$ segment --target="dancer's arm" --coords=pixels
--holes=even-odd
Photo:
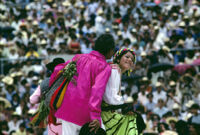
[[[41,85],[39,85],[34,92],[30,97],[29,99],[31,104],[35,104],[40,102],[41,93],[40,86]]]
[[[95,79],[95,82],[92,87],[91,95],[89,101],[90,115],[91,121],[97,119],[101,124],[101,104],[103,96],[105,91],[106,85],[110,76],[111,72],[111,68],[108,64],[106,67],[101,69],[101,70],[98,74]]]

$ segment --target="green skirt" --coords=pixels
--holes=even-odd
[[[102,111],[101,115],[102,117],[103,123],[105,126],[106,131],[107,135],[138,135],[137,125],[136,123],[136,119],[137,115],[136,114],[132,115],[124,115],[116,112],[108,111]],[[109,105],[104,102],[103,101],[102,106],[107,106]]]

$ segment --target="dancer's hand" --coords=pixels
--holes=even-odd
[[[126,115],[133,115],[135,113],[131,111],[130,111],[126,113],[128,114]]]
[[[91,122],[90,121],[89,127],[91,127],[90,132],[94,131],[96,133],[100,126],[100,124],[99,120],[96,119],[94,120]]]

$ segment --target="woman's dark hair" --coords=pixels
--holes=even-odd
[[[110,34],[104,34],[100,36],[99,36],[95,42],[94,50],[98,51],[99,52],[105,56],[110,50],[114,50],[115,46],[115,44],[113,36]]]
[[[162,123],[158,123],[158,131],[159,133],[163,132],[161,125],[163,125],[165,129],[165,130],[169,130],[169,128],[167,124],[163,122]]]
[[[123,55],[129,52],[132,54],[134,53],[129,50],[123,50],[123,51],[121,51],[121,53],[117,57],[114,57],[114,59],[113,59],[113,63],[117,63],[118,64],[119,62],[118,60],[120,60]],[[133,62],[135,62],[135,59],[137,59],[134,57],[134,61]],[[134,55],[133,56],[134,56]]]

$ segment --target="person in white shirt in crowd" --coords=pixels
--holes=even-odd
[[[83,42],[80,43],[81,49],[81,53],[85,54],[86,53],[90,53],[92,50],[91,45],[88,39],[87,38],[83,38]]]
[[[33,66],[34,71],[33,69],[33,71],[37,74],[43,74],[44,72],[44,68],[42,64],[41,65],[41,60],[39,59],[37,60],[35,60],[35,62]]]
[[[11,119],[8,123],[9,131],[9,133],[14,130],[15,131],[19,129],[19,126],[22,122],[22,120],[20,120],[20,115],[16,113],[18,112],[13,112],[12,115],[12,121]]]
[[[137,32],[135,28],[132,28],[130,32],[130,34],[128,38],[130,39],[132,43],[136,43],[137,41]]]
[[[116,0],[106,0],[104,1],[110,5],[110,6],[114,6],[117,2]]]
[[[128,26],[124,25],[123,28],[122,35],[124,39],[129,38],[131,36],[130,31],[129,32]],[[130,48],[130,47],[129,46],[129,48]]]
[[[199,110],[200,108],[198,104],[196,103],[194,103],[190,108],[191,114],[192,112],[192,116],[188,121],[189,123],[193,123],[200,124],[200,115]]]
[[[173,56],[170,52],[170,49],[166,46],[164,46],[159,50],[158,55],[158,59],[159,63],[164,63],[173,64],[174,62]]]
[[[8,59],[9,57],[11,59],[10,63],[15,64],[17,59],[19,58],[19,53],[18,55],[17,49],[12,47],[12,49],[11,47],[8,55]]]
[[[85,21],[85,24],[82,28],[82,30],[85,34],[88,33],[90,34],[94,32],[95,31],[93,25],[92,27],[91,22],[87,21],[86,23]]]
[[[96,12],[99,6],[99,2],[96,0],[91,0],[91,1],[88,6],[88,11],[87,11],[89,16],[93,14],[96,14]]]
[[[172,113],[173,117],[174,117],[179,120],[183,120],[183,114],[182,114],[180,105],[178,103],[174,103],[173,105],[172,103]]]
[[[140,103],[144,106],[148,103],[148,98],[147,100],[148,91],[147,93],[145,85],[140,85],[140,89],[139,90],[140,92],[138,94],[138,99]]]
[[[175,96],[178,98],[179,102],[182,97],[182,94],[178,86],[177,82],[171,80],[170,82],[169,80],[169,89],[174,89],[175,91]]]
[[[17,106],[15,110],[18,115],[20,115],[25,114],[25,113],[28,109],[28,105],[25,100],[21,100],[19,105]]]
[[[38,52],[41,57],[45,57],[49,55],[48,54],[46,48],[47,47],[47,43],[46,39],[42,39],[40,43],[40,46],[38,48]]]
[[[106,21],[104,17],[103,18],[104,13],[102,9],[100,9],[97,11],[97,15],[95,19],[95,28],[98,35],[102,34],[104,31],[104,27],[105,21]]]
[[[193,0],[191,4],[192,4],[188,12],[188,15],[192,15],[196,13],[200,13],[200,7],[198,5],[198,1],[197,0]]]
[[[159,115],[159,116],[161,119],[163,115],[169,111],[164,105],[165,105],[164,100],[161,98],[158,99],[157,107],[153,109],[153,111],[154,113]]]
[[[188,64],[192,64],[195,59],[196,59],[195,52],[193,50],[189,50],[186,52],[186,56],[184,60],[184,63]]]
[[[119,6],[120,10],[120,14],[123,16],[127,13],[128,9],[130,6],[131,5],[129,5],[125,2],[124,1],[120,1],[120,8]]]
[[[185,41],[185,48],[188,49],[192,49],[194,47],[195,41],[193,37],[192,38],[192,33],[188,33],[187,36],[186,40]]]
[[[175,89],[169,89],[167,92],[167,94],[166,105],[169,110],[172,110],[173,108],[173,106],[171,105],[176,104],[180,104],[180,102],[181,102],[179,97],[175,95],[177,94],[176,93]]]
[[[151,111],[152,113],[153,109],[157,106],[156,105],[153,100],[153,95],[154,94],[151,93],[147,94],[148,101],[147,102],[145,105],[146,109],[148,110],[146,111]]]
[[[27,59],[25,62],[25,63],[22,68],[22,72],[26,75],[24,76],[28,76],[28,74],[29,72],[34,70],[34,68],[32,64],[32,60],[31,59]]]
[[[160,82],[157,82],[155,86],[156,87],[156,91],[153,92],[153,94],[154,100],[153,98],[154,103],[156,103],[157,104],[159,99],[161,99],[165,102],[167,98],[166,92],[164,90],[163,92],[162,85]]]

